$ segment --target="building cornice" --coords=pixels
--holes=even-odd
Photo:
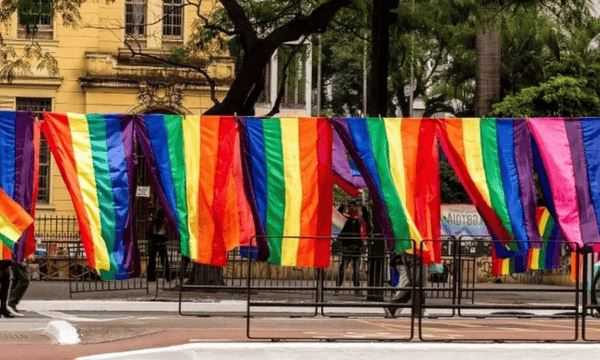
[[[58,88],[62,84],[63,78],[61,77],[17,77],[10,81],[4,80],[0,81],[0,86],[5,87],[39,87]]]

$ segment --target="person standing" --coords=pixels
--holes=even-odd
[[[167,221],[163,209],[159,209],[151,222],[151,229],[149,243],[149,253],[147,275],[148,281],[156,281],[156,256],[159,255],[161,263],[164,269],[165,280],[170,281],[170,272],[167,245],[168,238],[167,233]]]
[[[352,280],[354,288],[360,287],[360,274],[359,274],[363,242],[362,238],[365,228],[364,219],[362,218],[360,208],[357,203],[349,203],[348,211],[340,210],[347,220],[338,237],[341,243],[342,257],[338,270],[338,274],[336,283],[337,287],[341,286],[344,280],[345,269],[350,263],[352,266]],[[359,290],[355,289],[355,293]]]
[[[10,271],[11,261],[5,260],[0,260],[0,317],[10,318],[15,317],[8,311],[7,306],[8,298],[10,283]]]
[[[25,316],[19,312],[17,306],[23,297],[29,286],[30,282],[27,269],[27,263],[19,263],[14,258],[11,265],[12,277],[10,292],[10,295],[8,300],[7,309],[12,315],[20,317]]]

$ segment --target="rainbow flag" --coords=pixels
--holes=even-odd
[[[535,214],[536,208],[536,198],[530,137],[525,121],[516,119],[472,118],[468,119],[446,119],[439,122],[441,145],[448,160],[486,224],[494,240],[495,255],[501,258],[512,257],[516,254],[526,254],[530,245],[539,243],[540,239],[536,226]]]
[[[571,244],[573,249],[580,248],[587,243],[596,251],[600,250],[600,174],[598,170],[600,166],[600,118],[585,118],[577,119],[555,118],[536,118],[528,120],[528,124],[536,144],[543,167],[547,176],[547,180],[554,208],[552,212],[557,220],[567,241]]]
[[[328,120],[324,118],[243,118],[242,121],[247,180],[251,191],[258,234],[265,237],[268,247],[268,261],[273,264],[287,266],[310,267],[328,267],[330,260],[330,241],[332,222],[333,191],[332,172],[332,131]],[[262,259],[265,255],[264,244],[258,241]]]
[[[233,176],[233,167],[237,130],[236,119],[231,116],[189,116],[150,114],[137,121],[138,137],[154,182],[154,188],[169,219],[179,237],[181,254],[200,264],[222,266],[226,264],[226,250],[241,244],[240,215],[237,196],[243,191],[236,182],[240,180]]]
[[[17,242],[33,222],[33,218],[16,202],[1,189],[0,190],[0,244],[9,249],[12,249]],[[10,258],[3,258],[4,251],[0,251],[0,260],[10,260]]]
[[[548,208],[538,208],[537,211],[538,229],[542,239],[542,243],[540,247],[531,247],[529,254],[529,270],[548,270],[557,269],[560,265],[560,254],[562,243],[562,236],[559,228],[555,222]]]
[[[133,227],[133,204],[135,196],[135,178],[133,116],[123,115],[113,115],[62,113],[45,113],[42,129],[71,197],[78,220],[81,239],[89,266],[97,271],[103,279],[123,279],[136,276],[140,273],[139,255]]]
[[[39,124],[35,119],[34,113],[27,112],[0,111],[0,161],[0,188],[26,212],[32,217],[34,217],[37,198],[40,136]],[[36,243],[34,235],[34,226],[29,226],[14,247],[0,244],[0,259],[9,260],[13,258],[19,262],[35,253]]]
[[[428,120],[389,118],[348,118],[332,120],[336,130],[362,174],[374,203],[374,214],[381,225],[383,234],[388,240],[388,247],[397,252],[412,251],[413,241],[416,241],[416,249],[420,251],[422,239],[433,240],[440,238],[440,205],[439,174],[437,144],[435,139],[436,127],[435,120]],[[441,258],[441,251],[438,240],[423,242],[424,260],[439,262]]]
[[[536,244],[530,248],[527,255],[515,255],[510,258],[500,258],[494,255],[492,270],[494,276],[499,276],[508,275],[514,273],[520,273],[532,270],[538,271],[543,270],[552,270],[560,267],[560,254],[562,243],[560,230],[553,219],[548,208],[541,207],[536,210],[537,227],[542,240],[542,244]]]

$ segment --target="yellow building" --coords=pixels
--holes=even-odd
[[[166,67],[145,57],[133,57],[125,41],[143,49],[144,53],[159,56],[167,54],[174,48],[183,46],[191,37],[196,24],[197,16],[195,8],[182,6],[184,0],[117,0],[113,2],[94,0],[84,2],[81,8],[81,19],[76,26],[65,26],[60,15],[52,16],[46,10],[50,0],[34,0],[39,6],[35,17],[38,25],[36,39],[43,49],[52,53],[58,64],[58,73],[54,76],[45,71],[38,71],[34,64],[30,73],[18,75],[12,82],[0,82],[0,109],[7,109],[87,113],[94,112],[138,113],[145,112],[201,113],[211,106],[209,87],[205,79],[190,69]],[[38,213],[48,213],[60,215],[73,215],[73,210],[70,199],[58,170],[48,153],[47,147],[42,143]],[[217,82],[217,96],[222,98],[234,74],[234,60],[228,56],[216,56],[212,55],[208,72]],[[19,23],[19,16],[14,14],[11,22],[0,28],[6,44],[21,52],[31,41],[24,26]],[[203,1],[201,10],[205,15],[214,10],[215,1]]]

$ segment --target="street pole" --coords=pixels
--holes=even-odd
[[[318,57],[317,78],[317,90],[316,115],[319,116],[321,115],[322,103],[322,45],[321,40],[322,42],[321,33],[318,36],[318,45],[317,49],[318,53]]]
[[[367,65],[368,57],[368,35],[365,35],[365,38],[363,42],[363,97],[362,112],[362,116],[366,116],[367,112],[368,90],[368,63]]]
[[[410,77],[409,108],[409,117],[414,117],[414,93],[415,89],[414,68],[414,31],[411,32],[410,61]],[[416,1],[412,0],[411,7],[412,15],[414,15],[415,9],[415,2]]]

